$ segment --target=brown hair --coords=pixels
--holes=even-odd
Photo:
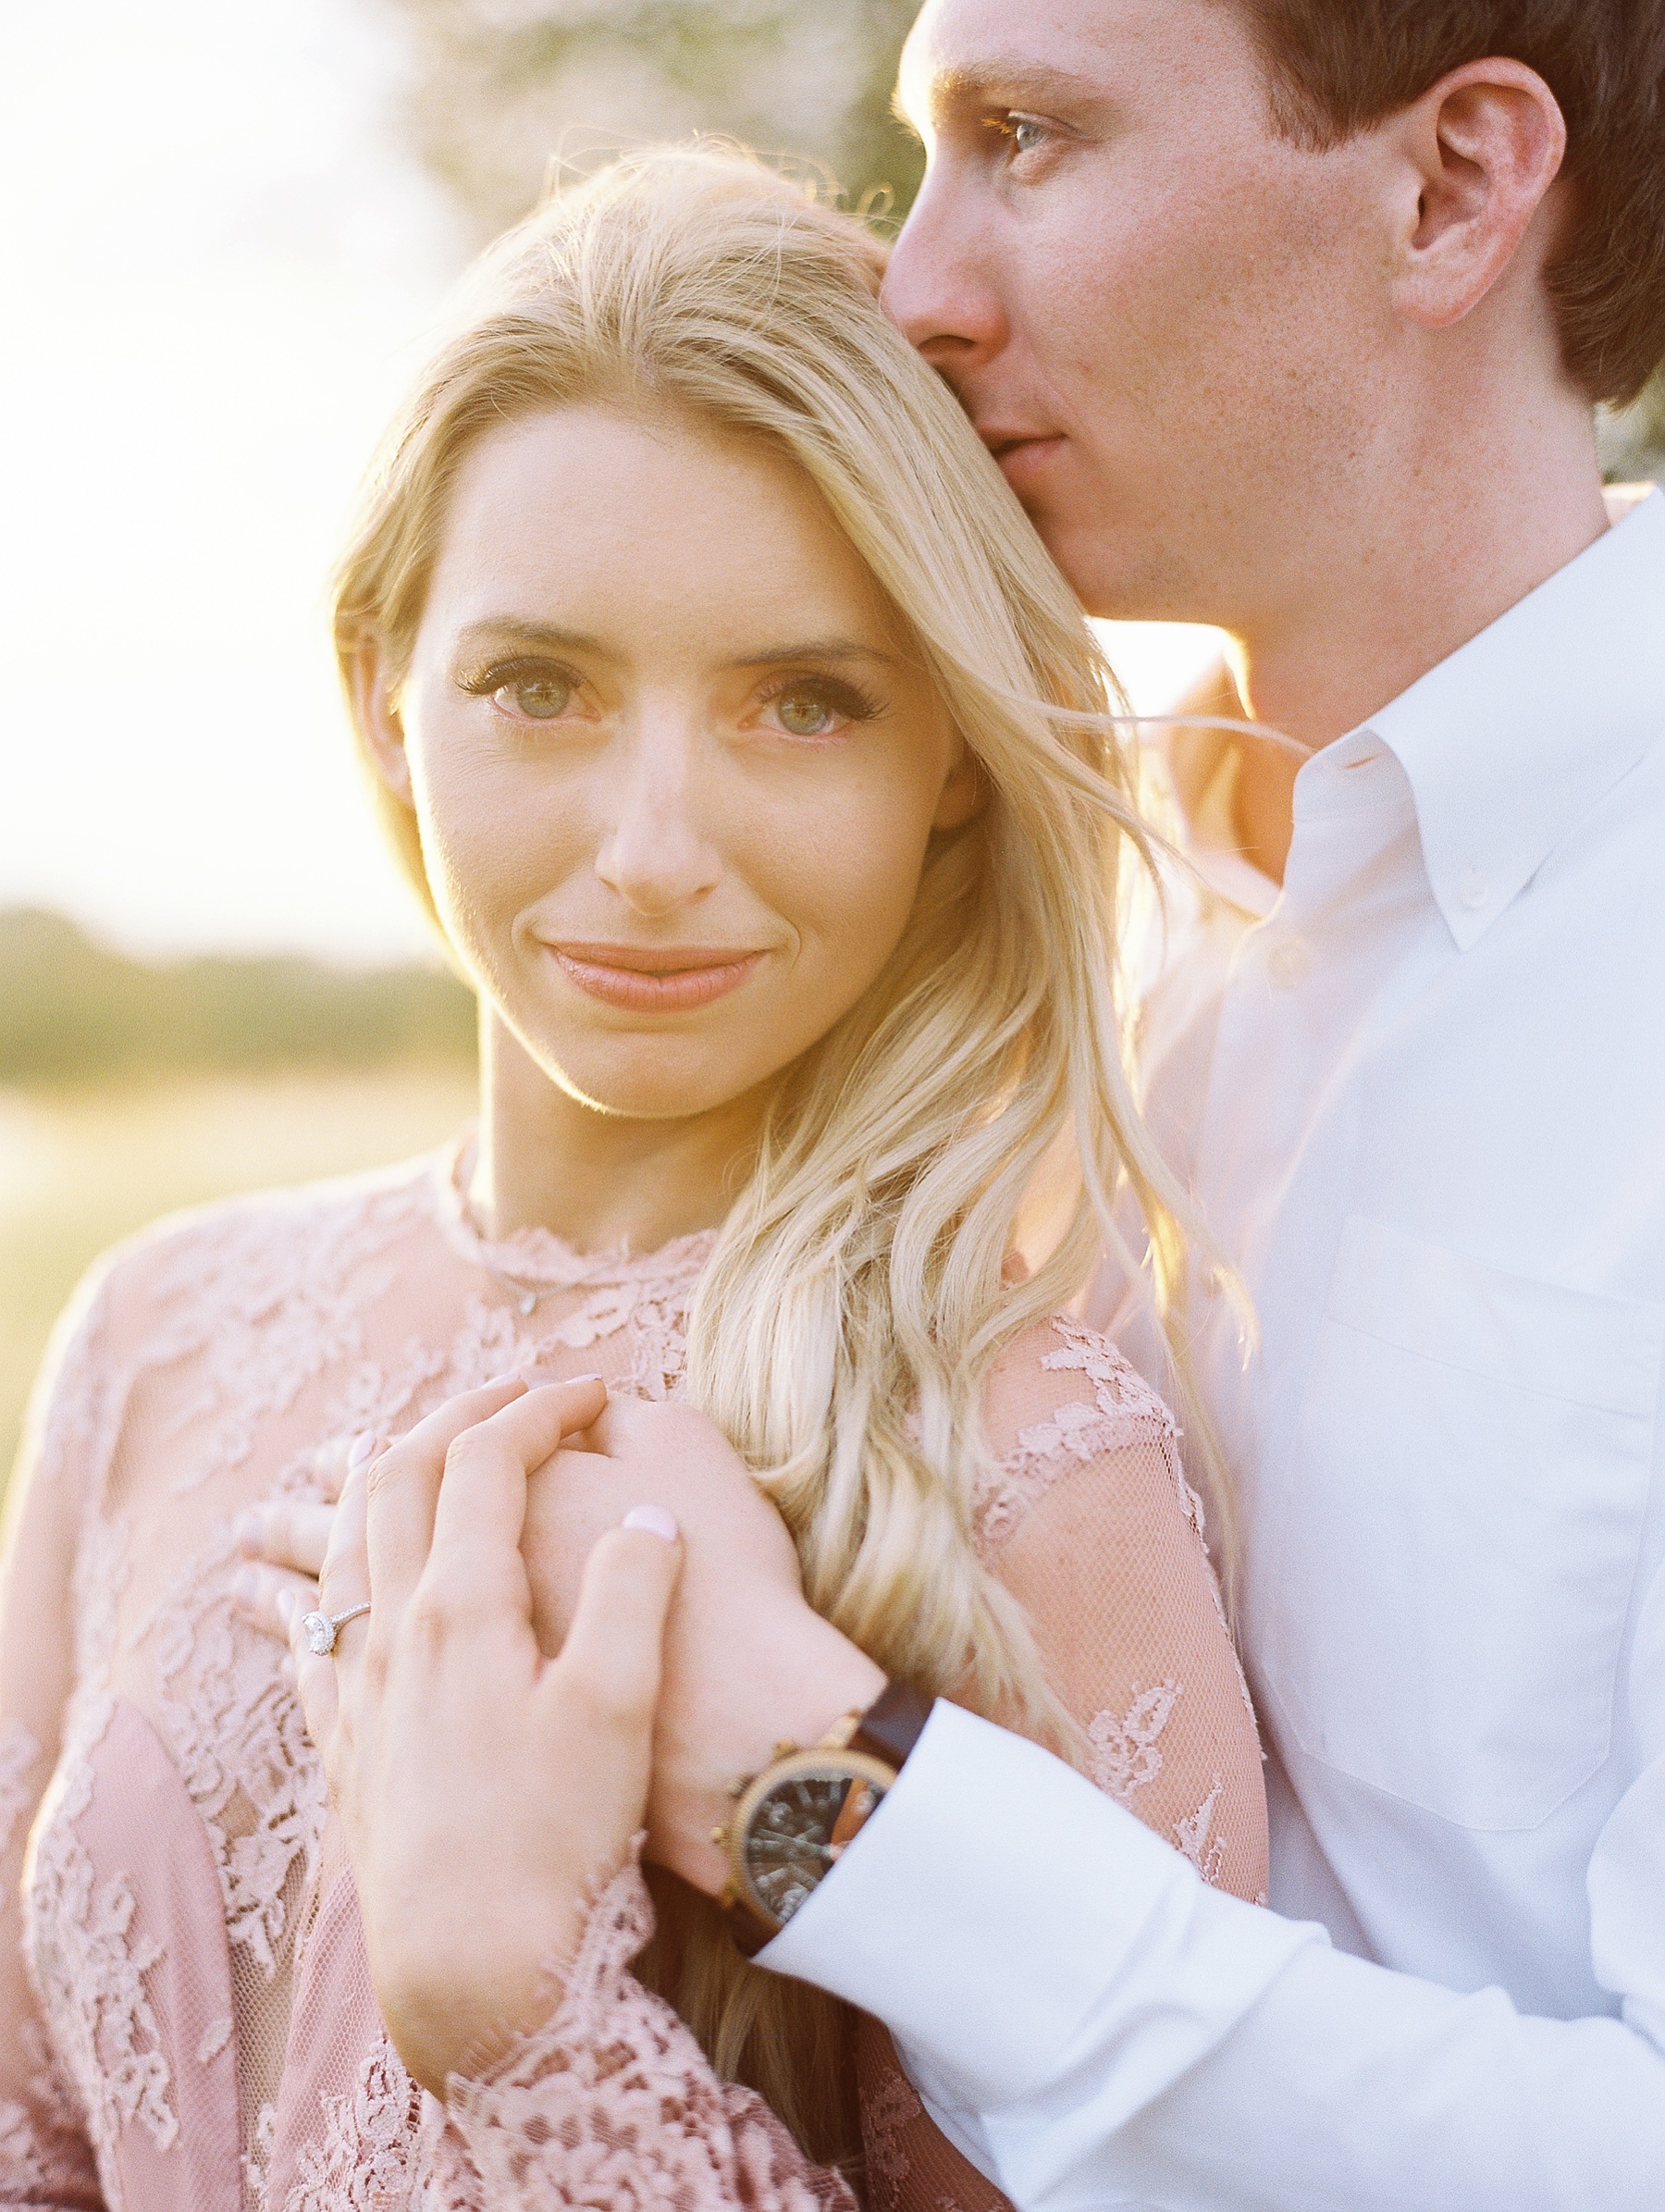
[[[1572,185],[1575,204],[1563,243],[1546,273],[1569,373],[1592,400],[1625,403],[1634,399],[1665,355],[1665,0],[1232,0],[1252,26],[1272,68],[1274,109],[1280,128],[1316,147],[1335,143],[1410,105],[1451,69],[1493,56],[1513,58],[1538,72],[1560,104],[1570,135],[1563,175]]]

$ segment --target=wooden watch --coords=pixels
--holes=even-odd
[[[933,1700],[906,1683],[893,1681],[866,1712],[848,1713],[813,1748],[781,1744],[768,1767],[731,1786],[735,1810],[712,1837],[728,1854],[729,1876],[722,1899],[735,1944],[749,1957],[770,1941],[803,1905],[880,1806],[930,1716]]]

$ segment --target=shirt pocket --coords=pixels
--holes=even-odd
[[[1276,1591],[1271,1618],[1258,1606],[1262,1663],[1302,1750],[1329,1766],[1471,1830],[1536,1827],[1598,1769],[1609,1752],[1618,1661],[1647,1495],[1665,1329],[1665,1308],[1513,1276],[1355,1216],[1346,1219],[1269,1552],[1260,1554],[1257,1578]]]

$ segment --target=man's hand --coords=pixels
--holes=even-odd
[[[292,1639],[300,1691],[344,1829],[378,2003],[407,2070],[438,2095],[452,2072],[476,2074],[551,2014],[595,1892],[623,1862],[646,1806],[662,1635],[681,1558],[673,1520],[651,1504],[587,1545],[574,1611],[557,1658],[540,1651],[521,1546],[529,1473],[600,1411],[605,1390],[591,1379],[526,1392],[518,1381],[457,1398],[347,1479],[320,1576],[319,1610],[335,1616],[371,1599],[369,1615],[341,1625],[328,1657],[312,1651],[297,1608]]]
[[[790,1533],[722,1431],[689,1406],[617,1399],[584,1435],[574,1438],[538,1471],[532,1481],[524,1549],[535,1594],[539,1637],[546,1650],[558,1649],[575,1600],[580,1566],[593,1540],[635,1502],[650,1500],[670,1511],[682,1528],[685,1558],[667,1637],[648,1809],[648,1853],[699,1888],[717,1895],[727,1878],[727,1862],[710,1835],[733,1812],[728,1786],[767,1763],[781,1741],[812,1744],[844,1713],[870,1706],[886,1685],[882,1670],[807,1605]]]
[[[546,1658],[560,1650],[590,1547],[635,1504],[652,1501],[671,1511],[684,1533],[684,1561],[668,1634],[648,1817],[649,1854],[711,1895],[722,1891],[728,1867],[710,1834],[730,1813],[729,1784],[766,1764],[779,1742],[814,1743],[844,1712],[870,1706],[885,1685],[883,1672],[806,1604],[790,1534],[725,1438],[707,1417],[685,1406],[615,1400],[583,1434],[574,1434],[531,1476],[524,1542],[537,1640]],[[247,1570],[242,1597],[253,1616],[279,1631],[316,1601],[314,1584],[335,1509],[279,1503],[258,1510],[241,1534],[245,1548],[259,1563]],[[322,1480],[356,1450],[363,1460],[374,1440],[327,1446],[319,1461]],[[505,1400],[522,1386],[511,1380],[496,1388]]]

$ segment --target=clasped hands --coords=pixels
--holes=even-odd
[[[552,2014],[591,1900],[646,1828],[648,1854],[707,1892],[719,1892],[727,1869],[709,1835],[728,1810],[727,1785],[765,1763],[779,1740],[814,1741],[840,1713],[872,1702],[884,1675],[805,1602],[790,1534],[718,1429],[692,1408],[610,1400],[596,1378],[540,1386],[512,1377],[455,1398],[388,1447],[373,1439],[326,1448],[318,1468],[339,1503],[270,1502],[242,1523],[239,1597],[255,1618],[290,1637],[298,1690],[323,1761],[357,1886],[372,1975],[388,2031],[411,2075],[441,2097],[450,2074],[477,2075]],[[369,1599],[370,1613],[341,1626],[327,1657],[312,1652],[300,1624],[314,1608],[335,1617]]]

